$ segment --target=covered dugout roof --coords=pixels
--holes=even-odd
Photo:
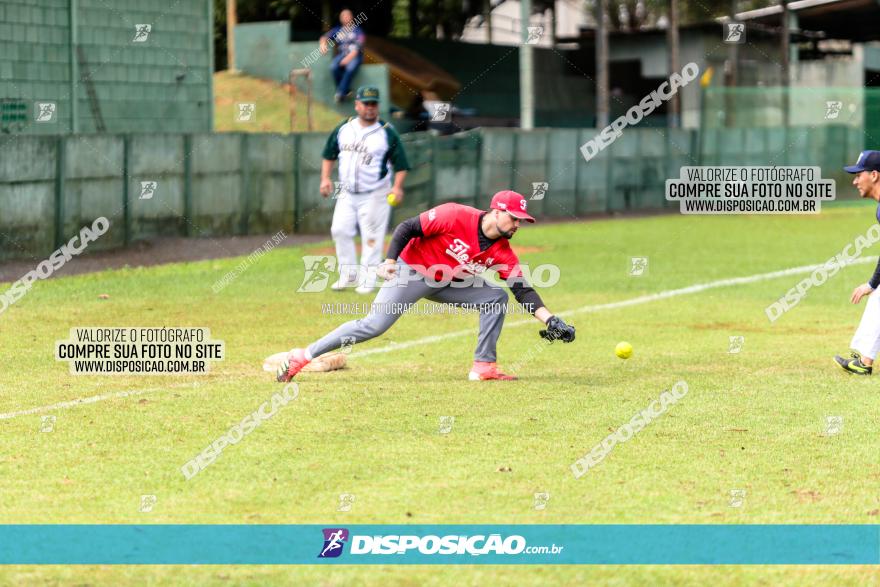
[[[864,42],[880,40],[880,3],[876,0],[799,0],[788,3],[789,11],[797,15],[797,28],[804,31],[824,32],[824,38],[849,40],[853,42]],[[778,4],[769,7],[738,13],[736,19],[743,22],[753,22],[775,27],[779,26],[782,9]]]

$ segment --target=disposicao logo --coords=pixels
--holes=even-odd
[[[502,555],[560,555],[565,546],[554,544],[550,545],[528,546],[525,537],[520,535],[483,534],[471,535],[410,535],[406,534],[382,535],[371,535],[349,534],[349,530],[344,528],[323,528],[324,546],[317,558],[338,558],[342,553],[347,542],[349,546],[349,555],[356,557],[360,555],[443,555],[465,556]]]
[[[342,554],[344,545],[349,537],[349,531],[344,528],[331,528],[329,529],[323,529],[324,541],[323,547],[317,558],[337,558]]]

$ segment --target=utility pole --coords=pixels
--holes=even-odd
[[[730,43],[728,46],[728,57],[725,70],[725,74],[726,78],[725,82],[726,90],[724,94],[725,98],[725,126],[732,127],[736,124],[736,102],[735,89],[738,83],[738,63],[739,43]],[[737,6],[737,0],[731,0],[730,7],[730,22],[736,22]]]
[[[677,0],[669,0],[669,22],[667,34],[669,49],[669,66],[670,74],[679,72],[680,68],[679,57],[679,21]],[[679,93],[676,93],[668,103],[668,128],[680,128],[680,102]]]
[[[534,129],[534,90],[533,47],[529,40],[529,33],[528,28],[532,5],[531,0],[520,0],[521,14],[521,42],[519,50],[520,82],[520,129],[529,130]]]
[[[601,129],[609,125],[609,104],[608,43],[608,33],[605,18],[607,11],[608,0],[597,0],[596,5],[596,19],[597,23],[596,46],[596,127]]]
[[[779,0],[782,8],[781,17],[781,43],[780,47],[781,55],[781,79],[783,106],[783,126],[788,128],[789,122],[789,82],[790,78],[789,69],[790,40],[789,27],[789,12],[787,0]]]
[[[235,66],[235,41],[234,30],[237,23],[237,9],[236,0],[227,0],[227,31],[227,69],[231,72],[236,71]]]

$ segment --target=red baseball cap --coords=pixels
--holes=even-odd
[[[527,213],[527,200],[520,194],[511,190],[505,190],[499,192],[494,195],[491,201],[490,209],[494,209],[506,211],[516,218],[534,223],[535,219]]]

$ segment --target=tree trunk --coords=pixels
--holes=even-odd
[[[417,0],[409,0],[408,7],[410,38],[416,38],[419,26],[418,11],[418,4]]]

